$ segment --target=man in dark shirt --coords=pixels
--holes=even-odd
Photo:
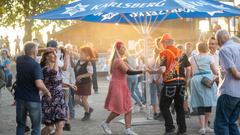
[[[40,135],[41,133],[41,103],[40,99],[39,90],[41,90],[43,94],[47,94],[51,99],[51,95],[50,93],[42,81],[43,77],[42,71],[40,66],[35,60],[36,57],[38,52],[38,48],[36,44],[32,42],[27,42],[24,47],[25,55],[18,57],[17,60],[16,64],[17,70],[17,74],[16,83],[17,85],[15,93],[16,107],[16,120],[17,124],[16,135],[24,135],[24,131],[26,126],[26,114],[28,113],[32,123],[32,131],[31,135]]]
[[[173,121],[171,113],[169,109],[170,105],[171,105],[173,100],[174,100],[174,106],[176,111],[177,119],[178,130],[177,134],[181,135],[186,134],[186,126],[184,110],[183,106],[184,102],[185,91],[186,81],[189,76],[190,72],[189,73],[190,67],[190,62],[188,61],[188,57],[184,54],[179,49],[174,46],[174,41],[169,34],[164,34],[162,37],[161,42],[164,47],[164,49],[160,54],[161,59],[163,59],[162,63],[161,61],[161,66],[165,66],[166,70],[163,74],[164,89],[161,91],[161,95],[160,108],[164,118],[165,122],[166,134],[171,134],[175,132],[175,128],[173,124]],[[186,77],[185,69],[187,69],[187,75]]]

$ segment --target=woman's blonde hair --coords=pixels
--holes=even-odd
[[[207,53],[209,51],[208,46],[207,44],[203,42],[199,42],[198,44],[197,42],[197,46],[198,52],[203,53]]]

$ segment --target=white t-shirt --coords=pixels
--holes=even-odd
[[[157,71],[161,68],[159,63],[158,60],[157,60],[153,57],[151,58],[149,58],[148,61],[148,68],[150,68],[150,70],[155,71]],[[158,77],[161,77],[159,73],[155,74],[153,74],[149,75],[149,81],[151,82],[156,81],[160,78]]]
[[[219,53],[218,49],[214,54],[209,53],[209,55],[213,57],[214,63],[214,64],[219,71],[220,66]]]

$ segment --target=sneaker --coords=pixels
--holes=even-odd
[[[205,135],[206,134],[206,130],[203,128],[202,128],[197,132],[201,135]]]
[[[66,123],[65,124],[63,128],[64,131],[71,131],[71,127],[70,124]]]
[[[25,131],[25,133],[30,131],[30,127],[28,126],[26,126],[25,129],[24,133]]]
[[[206,127],[205,129],[206,133],[214,133],[214,129],[210,128],[211,127]]]
[[[101,125],[100,125],[103,130],[106,134],[112,134],[111,128],[110,128],[109,124],[105,123],[107,122],[102,122]]]
[[[133,131],[129,128],[124,130],[124,135],[139,135]]]
[[[164,133],[164,135],[175,135],[175,128],[173,128],[169,130]]]

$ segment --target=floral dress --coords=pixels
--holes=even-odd
[[[49,90],[51,94],[52,98],[50,100],[45,94],[42,98],[42,110],[43,116],[42,120],[43,124],[47,125],[51,125],[56,123],[60,121],[65,121],[67,118],[67,106],[64,99],[64,93],[62,89],[62,73],[60,72],[55,71],[54,69],[44,68],[43,70],[44,82],[46,86]]]

